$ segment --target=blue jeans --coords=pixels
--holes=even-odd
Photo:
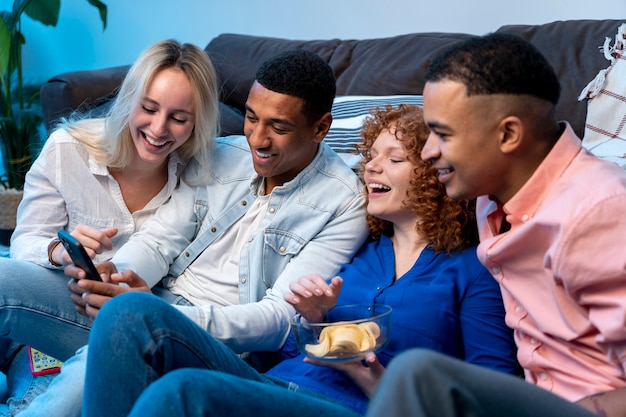
[[[397,356],[391,361],[369,405],[367,417],[498,417],[502,416],[515,417],[551,417],[556,416],[579,417],[592,417],[597,416],[579,406],[512,375],[477,366],[425,349],[411,349]]]
[[[33,377],[30,373],[29,361],[25,345],[30,345],[50,355],[62,360],[69,358],[78,348],[86,343],[91,325],[91,319],[78,313],[71,300],[67,286],[68,278],[62,271],[48,269],[32,263],[9,258],[0,257],[0,367],[8,376],[7,381],[10,398],[7,404],[13,413],[28,406],[30,401],[44,391],[55,375]]]
[[[90,335],[83,407],[83,416],[127,416],[132,410],[135,415],[167,416],[176,415],[208,415],[212,409],[220,411],[220,415],[288,416],[299,415],[317,417],[324,415],[350,416],[355,414],[349,409],[306,390],[301,390],[293,384],[260,374],[230,349],[173,307],[159,298],[144,293],[127,293],[119,296],[108,302],[98,315]]]
[[[138,400],[128,417],[167,417],[174,416],[197,417],[211,416],[232,417],[291,417],[295,416],[312,417],[345,417],[358,416],[352,410],[314,395],[309,392],[288,390],[283,386],[254,381],[220,371],[202,370],[186,368],[172,371],[150,385]]]
[[[64,362],[61,371],[49,384],[46,391],[33,398],[28,407],[20,413],[20,417],[46,417],[50,416],[61,417],[80,417],[83,397],[88,345],[85,345],[78,350],[74,356]],[[170,303],[178,305],[193,305],[183,297],[175,295],[162,287],[158,286],[153,288],[153,293]]]
[[[71,300],[67,286],[68,278],[62,271],[49,269],[27,262],[0,257],[0,367],[6,371],[6,367],[22,345],[30,345],[60,360],[66,360],[80,347],[87,343],[91,319],[78,313]]]

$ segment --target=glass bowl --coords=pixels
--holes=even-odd
[[[296,343],[300,351],[309,358],[320,361],[354,361],[363,359],[368,352],[377,352],[384,348],[388,342],[390,329],[392,307],[382,304],[353,304],[349,305],[336,306],[330,310],[322,322],[308,322],[299,314],[294,315],[290,321]]]

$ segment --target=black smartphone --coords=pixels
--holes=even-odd
[[[96,268],[80,241],[63,229],[58,231],[58,237],[75,265],[82,269],[86,272],[88,279],[102,281]]]

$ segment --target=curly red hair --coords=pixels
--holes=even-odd
[[[382,131],[394,125],[396,137],[403,142],[409,159],[416,165],[404,205],[412,210],[418,217],[416,228],[419,234],[428,240],[430,248],[437,252],[450,252],[462,250],[478,243],[478,236],[475,218],[475,201],[455,201],[448,197],[444,186],[437,180],[437,172],[431,164],[422,160],[420,154],[429,134],[429,130],[425,124],[421,107],[402,104],[394,108],[390,105],[372,110],[364,123],[361,133],[363,143],[357,146],[357,150],[362,156],[359,171],[362,180],[366,163],[371,160],[370,150],[374,142]],[[382,235],[392,236],[393,228],[391,222],[369,215],[367,219],[371,237],[376,240]]]

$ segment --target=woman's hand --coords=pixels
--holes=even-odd
[[[110,238],[116,235],[119,229],[115,228],[111,228],[100,230],[84,225],[79,225],[71,233],[72,236],[79,240],[85,249],[88,255],[93,259],[96,254],[102,253],[105,249],[109,250],[113,248],[113,244]],[[72,264],[72,260],[62,244],[58,244],[54,249],[50,255],[50,259],[54,260],[57,264],[64,265]]]
[[[334,277],[329,284],[319,274],[308,276],[302,276],[296,282],[292,282],[289,287],[292,293],[285,294],[285,300],[294,306],[296,310],[309,322],[319,322],[326,314],[331,309],[335,306],[343,281],[341,277]]]
[[[378,383],[385,371],[384,366],[379,362],[375,353],[369,352],[362,361],[344,362],[336,362],[316,361],[307,357],[303,360],[317,365],[330,367],[341,371],[350,377],[355,383],[368,397],[372,396]]]

